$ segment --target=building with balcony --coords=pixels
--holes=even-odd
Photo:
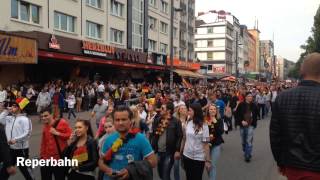
[[[72,74],[89,74],[93,71],[97,71],[97,65],[105,64],[104,71],[115,71],[114,67],[139,69],[158,70],[166,70],[167,60],[169,56],[170,28],[170,0],[58,0],[51,1],[33,0],[8,0],[1,3],[0,10],[0,18],[1,22],[0,26],[1,38],[15,38],[23,41],[22,46],[27,39],[19,39],[19,37],[30,39],[36,42],[36,47],[31,54],[35,55],[33,61],[27,61],[39,66],[25,66],[26,60],[23,64],[23,58],[14,57],[14,68],[22,74],[26,74],[38,71],[45,74],[49,77],[50,73],[54,76],[59,73]],[[190,64],[182,68],[187,68],[193,66],[192,61],[194,60],[193,43],[194,21],[194,0],[174,0],[174,5],[176,9],[183,5],[184,13],[176,13],[174,16],[174,40],[173,45],[175,60],[181,64],[179,60],[186,59],[189,53]],[[1,68],[9,71],[0,71],[0,76],[13,71],[10,64],[12,59],[7,59],[0,57],[5,64],[1,64]],[[181,23],[185,23],[185,28],[182,33],[180,28]],[[57,67],[56,70],[60,73],[51,72],[52,67]],[[184,38],[180,38],[180,34],[184,33]],[[35,75],[31,75],[35,78],[42,76]],[[177,64],[177,69],[181,66]]]
[[[269,80],[270,79],[272,78],[272,75],[275,71],[275,67],[274,50],[274,43],[270,40],[261,40],[260,43],[260,50],[261,54],[260,54],[263,64],[262,62],[262,67],[263,71]]]
[[[234,38],[232,37],[234,29],[234,26],[230,22],[226,21],[217,22],[211,23],[206,23],[202,20],[198,20],[197,22],[195,40],[196,41],[195,46],[195,50],[197,59],[203,64],[207,66],[208,70],[207,71],[208,74],[218,74],[222,75],[227,74],[232,74],[232,67],[233,61],[232,63],[233,51],[233,44]]]

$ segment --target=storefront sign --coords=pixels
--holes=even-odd
[[[127,49],[123,49],[117,48],[115,54],[115,59],[120,60],[127,61],[125,62],[139,63],[146,64],[147,62],[147,55],[146,53],[138,52],[133,50]]]
[[[174,58],[173,61],[173,66],[184,69],[193,70],[199,70],[200,68],[200,64],[198,63],[189,62],[180,60],[176,58]],[[172,65],[170,63],[170,59],[167,59],[167,64],[168,66]]]
[[[0,34],[0,62],[13,63],[17,63],[36,64],[37,62],[37,46],[36,41],[31,39],[8,35]]]
[[[50,41],[52,42],[49,42],[49,48],[54,49],[60,50],[58,49],[60,49],[60,45],[57,40],[55,36],[56,35],[52,35]]]
[[[217,73],[220,74],[225,73],[225,65],[214,65],[213,68],[213,73]]]
[[[83,53],[85,54],[97,56],[105,57],[109,56],[106,54],[114,54],[115,52],[115,47],[110,46],[97,43],[95,43],[87,41],[82,41],[82,45]]]

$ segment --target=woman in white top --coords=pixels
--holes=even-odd
[[[184,135],[184,146],[183,153],[184,165],[186,173],[187,180],[201,180],[204,168],[205,166],[208,171],[210,171],[211,165],[211,159],[209,151],[209,141],[210,141],[208,125],[204,122],[204,118],[202,108],[199,103],[195,103],[190,105],[189,110],[189,115],[190,119],[187,123]]]

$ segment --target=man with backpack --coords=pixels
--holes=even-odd
[[[72,131],[68,123],[65,119],[61,118],[54,118],[50,108],[46,108],[41,111],[41,119],[44,124],[43,128],[41,144],[40,151],[40,159],[48,159],[52,158],[57,160],[62,158],[62,152],[67,146],[67,142],[71,135]],[[41,179],[51,180],[53,174],[56,179],[65,179],[65,173],[63,167],[43,166],[41,169]]]

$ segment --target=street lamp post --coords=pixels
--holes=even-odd
[[[238,44],[239,46],[238,39],[238,32],[236,32],[236,57],[235,62],[236,60],[235,64],[236,62],[235,68],[236,66],[236,78],[240,77],[239,76],[238,63]]]
[[[170,22],[170,88],[172,91],[173,87],[173,26],[174,10],[174,2],[175,1],[171,0],[171,5]]]
[[[170,89],[173,90],[173,68],[174,70],[173,63],[173,55],[174,51],[173,53],[174,48],[173,47],[173,31],[174,27],[173,29],[174,16],[174,12],[176,11],[178,12],[183,10],[180,8],[174,8],[174,0],[171,0],[171,5],[170,22]]]

